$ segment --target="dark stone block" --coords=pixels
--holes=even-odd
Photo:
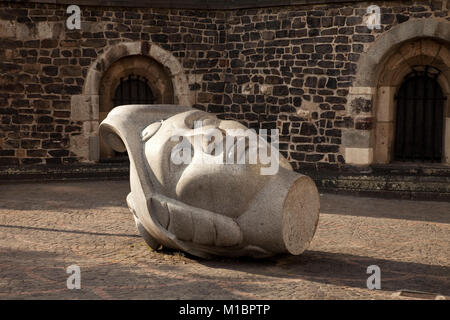
[[[58,42],[57,40],[49,39],[43,39],[41,42],[41,48],[56,48],[58,46]]]
[[[309,123],[305,122],[304,122],[301,127],[300,135],[310,136],[318,134],[317,133],[317,129],[314,124]]]
[[[283,81],[282,77],[276,76],[267,76],[265,79],[265,83],[268,84],[282,84],[283,82]]]
[[[274,20],[270,21],[266,21],[266,29],[269,30],[279,30],[281,26],[281,22],[278,20]]]
[[[373,127],[373,118],[369,117],[365,117],[367,118],[358,118],[355,123],[355,129],[360,130],[371,130]]]
[[[341,52],[346,53],[351,52],[351,46],[349,45],[336,45],[336,52]]]
[[[110,31],[105,31],[105,34],[106,38],[111,39],[119,38],[119,34],[118,32]]]
[[[0,157],[14,157],[15,153],[15,151],[13,150],[4,150],[0,149]]]
[[[82,53],[83,57],[90,57],[94,58],[97,57],[97,53],[96,53],[95,49],[89,48],[83,48]]]
[[[367,113],[372,111],[372,101],[367,99],[361,98],[355,98],[351,103],[352,112],[356,114],[363,112]]]
[[[152,34],[151,36],[151,40],[154,42],[163,43],[167,43],[168,41],[168,35],[164,34]],[[138,40],[137,38],[136,40]]]
[[[307,77],[305,84],[306,87],[313,88],[317,87],[317,81],[318,81],[317,77]]]
[[[331,45],[327,44],[324,44],[320,45],[316,45],[315,47],[315,51],[322,54],[329,53],[333,52],[333,49]]]
[[[239,94],[234,94],[233,97],[233,103],[240,104],[246,103],[247,102],[247,98],[243,95]]]
[[[334,119],[335,117],[335,112],[333,111],[326,111],[328,112],[324,112],[320,114],[320,118],[323,119]]]
[[[297,107],[301,107],[302,103],[302,98],[300,97],[294,97],[293,102],[294,106]]]
[[[276,96],[285,96],[289,94],[289,90],[287,86],[283,85],[278,85],[280,86],[274,86],[273,89],[273,95]]]
[[[62,164],[62,159],[60,158],[47,158],[45,159],[46,163],[47,164],[54,165],[58,165]]]
[[[341,137],[342,134],[340,129],[330,129],[325,131],[325,135],[329,137]]]
[[[295,136],[292,138],[292,142],[297,143],[310,143],[312,142],[312,138],[310,137],[300,137],[302,136],[298,137]]]
[[[308,28],[320,28],[321,24],[321,18],[311,17],[307,17],[307,22]]]
[[[65,85],[64,88],[64,93],[67,94],[71,94],[69,95],[76,94],[81,94],[82,92],[82,88],[81,86]]]
[[[290,152],[290,155],[292,159],[299,161],[304,161],[305,159],[305,155],[304,153],[294,152]]]
[[[296,146],[296,151],[313,152],[314,150],[314,145],[312,144],[301,144]]]
[[[399,24],[407,21],[411,18],[410,17],[406,15],[401,14],[397,14],[396,17],[397,21]]]
[[[40,146],[40,140],[24,139],[22,139],[20,143],[22,149],[38,149]]]
[[[326,140],[327,139],[323,136],[316,136],[315,138],[314,136],[313,143],[315,144],[324,143]]]
[[[373,35],[368,35],[357,34],[353,35],[353,41],[356,42],[361,42],[366,43],[373,42],[375,39]]]
[[[313,53],[314,51],[314,46],[309,44],[306,44],[301,46],[302,50],[302,52],[307,53]]]
[[[241,35],[239,34],[228,34],[227,37],[227,41],[230,42],[241,42]]]
[[[223,93],[224,91],[225,83],[223,82],[209,82],[207,87],[208,89],[208,91],[215,93]]]
[[[28,115],[21,114],[17,115],[13,115],[12,119],[12,123],[15,124],[30,124],[32,123],[34,119],[33,115]]]
[[[333,96],[328,96],[330,97],[326,97],[325,101],[332,104],[346,104],[347,101],[346,98]]]
[[[342,27],[341,29],[340,27],[338,33],[342,35],[353,35],[354,33],[354,27]]]
[[[350,16],[352,17],[347,17],[346,21],[346,25],[348,26],[352,26],[357,25],[362,23],[362,17],[354,16]]]
[[[334,19],[334,25],[339,26],[343,26],[345,25],[346,17],[344,16],[335,16]]]
[[[334,78],[328,78],[328,80],[326,84],[326,87],[330,89],[336,89],[337,87],[337,80]]]
[[[306,154],[306,159],[304,159],[308,162],[317,162],[323,159],[324,157],[324,155],[322,154],[308,154],[307,156]]]
[[[339,147],[340,146],[336,145],[318,144],[316,147],[316,151],[322,153],[335,153],[339,152]]]
[[[38,116],[37,122],[40,123],[52,123],[53,121],[53,117],[47,116],[40,116],[39,118]]]
[[[67,150],[49,150],[48,153],[49,154],[53,157],[64,157],[69,156],[69,151]]]
[[[234,68],[239,68],[244,66],[244,62],[242,60],[238,59],[234,59],[232,60],[231,61],[231,67]]]
[[[280,112],[292,113],[296,112],[295,106],[294,108],[292,105],[282,105],[280,108]]]
[[[208,112],[215,113],[223,113],[224,111],[224,106],[222,105],[213,104],[209,104],[208,107]]]
[[[324,28],[328,28],[332,26],[333,24],[333,18],[331,17],[322,17],[322,27]]]

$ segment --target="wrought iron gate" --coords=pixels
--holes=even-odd
[[[114,97],[113,101],[114,107],[121,105],[132,104],[152,104],[155,102],[155,98],[146,78],[136,75],[131,74],[129,76],[121,78],[119,86],[116,88]],[[128,157],[127,152],[118,152],[114,151],[114,156],[106,159],[102,159],[102,162],[107,162],[111,163],[118,162],[124,162],[128,161]]]
[[[147,79],[138,75],[133,75],[133,74],[126,77],[120,79],[120,85],[116,88],[115,95],[113,101],[115,106],[129,104],[154,104],[154,96]]]
[[[428,66],[415,66],[410,74],[406,76],[396,96],[397,104],[395,136],[395,160],[400,161],[441,162],[443,151],[443,122],[444,102],[445,98],[437,79],[440,73],[438,69]]]

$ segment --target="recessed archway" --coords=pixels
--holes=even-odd
[[[444,114],[443,109],[445,101],[442,89],[438,83],[437,78],[440,74],[440,70],[426,64],[427,65],[415,65],[411,66],[412,71],[404,78],[403,82],[397,91],[396,96],[395,110],[394,149],[392,159],[397,162],[405,162],[438,163],[442,162],[443,152],[443,124]]]
[[[140,56],[151,60],[148,65],[156,63],[165,71],[170,83],[172,87],[172,103],[184,106],[192,106],[192,98],[189,89],[187,78],[179,61],[171,53],[152,43],[141,41],[136,42],[123,42],[107,47],[103,53],[93,62],[88,70],[83,88],[83,93],[80,95],[75,95],[71,97],[71,117],[73,121],[79,121],[83,123],[83,129],[82,134],[71,137],[71,150],[85,161],[98,161],[100,156],[100,144],[98,132],[98,128],[100,119],[100,106],[104,104],[100,100],[100,88],[102,80],[112,65],[124,58]],[[160,101],[171,101],[166,99],[162,93]],[[164,85],[168,87],[167,80]]]
[[[369,165],[373,163],[385,164],[392,162],[395,112],[395,96],[405,76],[411,72],[411,65],[427,65],[439,68],[442,72],[438,80],[446,96],[450,96],[450,52],[449,48],[450,40],[450,22],[428,19],[415,19],[396,26],[379,37],[374,43],[370,44],[367,50],[359,59],[357,73],[348,97],[348,114],[356,119],[360,116],[372,119],[370,129],[366,130],[349,129],[343,132],[342,143],[346,163],[358,165]],[[444,135],[444,163],[450,163],[450,113],[449,98],[447,98],[444,117],[445,124]],[[361,100],[368,106],[366,114],[354,114],[351,107]]]
[[[143,100],[145,104],[174,104],[174,94],[173,85],[168,72],[160,63],[149,57],[141,55],[134,55],[121,58],[110,66],[101,79],[99,91],[99,122],[103,121],[111,110],[119,104],[130,104],[132,100],[115,101],[118,93],[117,90],[126,87],[131,90],[133,85],[127,86],[125,80],[132,76],[143,80],[151,93],[151,99]],[[104,161],[106,160],[110,161],[115,158],[116,153],[106,144],[100,139],[100,160]]]
[[[374,155],[373,162],[381,164],[391,163],[394,159],[394,150],[397,114],[397,98],[400,88],[406,77],[414,71],[418,66],[434,68],[440,71],[437,78],[437,82],[442,90],[444,96],[448,98],[444,103],[443,114],[439,116],[443,118],[444,133],[442,149],[444,154],[442,163],[450,163],[450,139],[448,138],[450,127],[450,107],[449,103],[450,91],[450,55],[449,44],[435,39],[426,38],[407,42],[387,56],[381,63],[382,68],[379,68],[377,86],[375,91],[374,118]]]

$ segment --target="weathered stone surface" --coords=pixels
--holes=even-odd
[[[281,253],[300,254],[307,248],[316,230],[319,216],[319,195],[314,183],[309,177],[292,172],[292,168],[280,154],[272,165],[280,165],[278,170],[269,175],[262,174],[264,166],[260,161],[251,165],[248,160],[243,164],[225,164],[228,151],[222,151],[223,161],[214,163],[205,161],[201,157],[213,158],[200,144],[196,143],[194,136],[200,134],[200,139],[206,139],[205,133],[198,133],[193,124],[197,121],[222,133],[223,142],[231,129],[246,129],[236,121],[222,121],[210,114],[185,107],[162,105],[128,105],[115,108],[100,125],[100,133],[105,142],[118,152],[127,151],[130,158],[130,178],[131,192],[127,198],[128,205],[133,214],[138,229],[153,249],[163,246],[183,250],[197,256],[207,258],[215,255],[264,257]],[[173,140],[174,135],[190,141],[193,158],[178,164],[173,160],[175,144]],[[267,148],[268,144],[260,139],[257,148]],[[272,155],[278,154],[277,150],[270,146]],[[244,158],[249,159],[248,152],[244,151]]]
[[[211,261],[201,261],[181,253],[165,250],[160,252],[149,250],[139,235],[123,200],[130,191],[128,181],[76,181],[78,182],[12,183],[2,185],[0,215],[1,257],[4,267],[0,269],[0,278],[10,280],[9,284],[0,287],[0,299],[233,299],[250,296],[255,299],[407,299],[409,298],[393,294],[404,288],[412,290],[450,296],[449,273],[450,258],[448,254],[450,247],[448,239],[450,219],[450,202],[413,201],[394,199],[379,199],[328,194],[321,195],[321,209],[320,224],[309,249],[300,256],[282,256],[255,262],[232,259],[218,259]],[[81,266],[82,290],[67,290],[65,284],[68,276],[65,269],[74,261]],[[365,285],[368,276],[366,270],[368,265],[382,266],[382,290],[368,290]],[[167,314],[168,319],[179,317],[177,309]],[[411,234],[415,234],[414,241],[404,241],[411,238]]]
[[[80,95],[98,95],[102,76],[114,62],[125,57],[141,55],[154,59],[164,67],[173,84],[176,104],[193,106],[198,109],[218,114],[219,118],[237,120],[247,127],[258,128],[275,126],[286,133],[283,141],[287,158],[297,170],[301,165],[320,167],[308,160],[321,158],[320,162],[339,168],[344,154],[342,149],[330,155],[316,151],[327,149],[317,146],[338,142],[340,138],[333,129],[370,130],[368,123],[357,121],[356,116],[373,116],[384,113],[382,109],[369,105],[373,94],[348,94],[351,88],[377,87],[374,81],[380,80],[382,86],[387,86],[386,79],[377,79],[375,72],[385,56],[396,50],[397,44],[418,38],[437,39],[442,44],[450,42],[449,14],[444,1],[442,6],[417,0],[405,2],[396,0],[383,7],[380,30],[368,30],[363,17],[366,11],[357,3],[316,4],[306,1],[292,5],[269,9],[270,3],[257,3],[262,7],[237,10],[231,8],[236,4],[223,4],[230,10],[225,13],[218,10],[167,10],[161,12],[150,3],[131,9],[125,6],[103,7],[95,2],[90,6],[83,6],[82,30],[68,30],[65,25],[65,5],[36,2],[24,7],[22,3],[0,2],[0,112],[2,124],[1,135],[17,134],[16,140],[27,139],[27,129],[19,125],[37,126],[37,120],[44,111],[50,116],[54,115],[54,134],[64,133],[63,138],[68,140],[77,135],[90,139],[81,131],[82,125],[71,123],[95,118],[96,110],[71,107],[72,97]],[[450,52],[430,44],[430,40],[425,40],[410,50],[404,48],[398,55],[408,59],[419,53],[425,62],[450,60]],[[298,138],[303,137],[309,123],[317,129],[307,132],[308,137],[314,138],[315,151],[298,154]],[[404,61],[392,59],[385,67],[396,67]],[[9,108],[13,108],[16,118],[2,116]],[[351,115],[354,97],[368,100],[357,104]],[[19,106],[21,100],[29,100],[29,108]],[[84,161],[88,158],[76,157],[76,161]],[[42,126],[38,128],[49,130],[50,126]],[[389,111],[389,119],[395,116]],[[95,109],[99,103],[93,103]]]
[[[99,109],[98,105],[99,101],[99,97],[96,95],[73,95],[71,98],[71,119],[75,121],[79,121],[98,120],[99,118]]]

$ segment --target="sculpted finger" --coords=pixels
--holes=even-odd
[[[166,228],[171,233],[175,235],[177,239],[184,241],[191,241],[198,244],[223,247],[239,245],[242,241],[242,233],[240,228],[234,220],[228,217],[217,214],[213,212],[190,206],[172,199],[167,198],[163,196],[157,195],[152,198],[152,207],[165,211],[165,215],[160,212],[155,214],[166,223],[160,225]]]

